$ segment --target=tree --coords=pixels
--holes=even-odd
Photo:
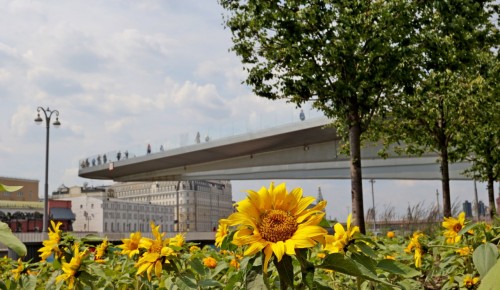
[[[496,213],[494,193],[494,181],[500,179],[500,99],[498,96],[500,93],[500,64],[497,59],[489,57],[486,62],[490,67],[485,75],[484,86],[477,99],[477,109],[471,117],[461,137],[464,141],[458,148],[465,157],[463,158],[472,162],[472,167],[465,174],[473,175],[474,179],[487,182],[487,186],[489,206],[489,215],[492,219]]]
[[[463,141],[461,133],[476,113],[480,110],[478,92],[481,88],[485,71],[483,60],[485,55],[492,54],[493,49],[498,46],[498,33],[492,21],[497,5],[492,1],[460,0],[462,1],[416,1],[418,11],[415,20],[417,31],[412,40],[415,54],[411,63],[414,79],[407,84],[396,104],[392,104],[392,124],[386,127],[391,135],[388,142],[405,141],[404,152],[418,155],[429,151],[438,153],[441,170],[443,198],[443,213],[445,217],[451,216],[449,176],[449,163],[461,159],[457,149]]]
[[[354,222],[365,234],[361,164],[361,142],[369,132],[376,132],[379,118],[387,108],[388,101],[398,90],[398,83],[403,75],[405,55],[409,52],[407,48],[413,28],[411,20],[414,16],[413,10],[406,0],[388,1],[370,1],[286,0],[280,1],[258,0],[218,0],[229,13],[225,17],[225,25],[232,31],[233,49],[241,59],[248,74],[245,83],[250,86],[256,95],[270,99],[286,99],[300,107],[305,102],[312,102],[312,106],[331,118],[339,133],[349,145],[352,205]]]

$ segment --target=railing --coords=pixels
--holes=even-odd
[[[95,154],[80,160],[79,161],[79,169],[102,165],[108,163],[146,155],[197,144],[198,143],[203,143],[239,135],[277,127],[294,123],[299,123],[303,121],[300,118],[300,109],[295,109],[290,111],[289,117],[279,118],[274,114],[268,115],[253,116],[250,120],[233,122],[221,124],[216,127],[202,129],[199,131],[189,132],[175,136],[165,136],[169,139],[153,139],[150,143],[130,145],[125,147],[99,154]],[[312,109],[304,109],[305,120],[324,118],[323,113]]]
[[[83,238],[89,236],[97,236],[102,238],[106,238],[110,241],[119,241],[122,239],[130,237],[130,233],[114,232],[69,232],[69,234],[77,238]],[[28,233],[13,233],[16,237],[20,239],[23,243],[40,243],[48,238],[47,233],[37,232],[30,232]],[[210,241],[215,239],[215,232],[187,232],[183,233],[186,241],[190,241],[203,240]],[[167,232],[165,236],[170,238],[175,236],[179,232]],[[152,233],[141,233],[141,235],[145,237],[152,238]],[[0,251],[6,249],[5,245],[0,244]]]

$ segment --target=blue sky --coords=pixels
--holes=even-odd
[[[78,178],[78,161],[86,156],[117,150],[145,150],[146,144],[151,143],[154,151],[161,144],[172,146],[194,139],[196,132],[216,138],[252,129],[268,127],[298,119],[299,110],[292,104],[267,100],[254,96],[249,88],[242,85],[245,74],[237,57],[231,51],[230,32],[222,26],[222,10],[215,0],[200,1],[188,0],[182,1],[164,0],[56,1],[0,0],[0,146],[0,175],[40,180],[40,194],[43,190],[45,166],[45,128],[34,124],[37,106],[59,109],[62,127],[50,130],[49,192],[63,184],[67,186],[80,185],[84,182],[94,185],[108,184],[108,182]],[[424,202],[430,206],[435,204],[435,192],[441,188],[439,181],[380,181],[374,185],[376,208],[394,206],[403,213],[408,205]],[[350,180],[288,180],[288,188],[302,187],[307,195],[317,196],[317,188],[321,187],[323,195],[328,201],[328,216],[344,220],[350,207]],[[473,200],[472,181],[452,182],[452,201]],[[258,189],[269,184],[269,180],[256,181],[233,181],[234,199],[244,198],[244,189]],[[365,194],[365,210],[371,205],[371,188],[367,180],[364,184]],[[485,184],[478,184],[479,199],[487,202]],[[313,117],[321,114],[305,106],[306,116]]]

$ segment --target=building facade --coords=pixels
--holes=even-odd
[[[11,186],[22,186],[22,188],[18,190],[13,192],[9,192],[5,191],[0,193],[0,200],[19,201],[24,201],[35,202],[39,201],[39,180],[34,180],[21,178],[5,177],[0,177],[0,184]]]
[[[167,206],[172,208],[175,226],[174,231],[215,231],[218,225],[219,219],[227,217],[234,211],[232,197],[232,189],[230,181],[198,181],[169,181],[147,182],[137,182],[117,183],[109,187],[110,193],[117,199],[135,202],[140,202]]]
[[[75,221],[73,224],[73,231],[80,232],[121,232],[150,231],[150,223],[151,221],[160,226],[160,231],[174,231],[174,225],[173,206],[166,206],[141,202],[136,202],[115,198],[112,193],[114,191],[108,187],[78,187],[74,186],[65,190],[58,190],[59,194],[53,194],[53,198],[63,200],[71,201],[72,207],[72,211],[75,215]]]

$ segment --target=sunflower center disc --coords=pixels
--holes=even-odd
[[[259,226],[259,230],[263,238],[268,241],[273,242],[284,241],[292,237],[296,230],[298,226],[296,220],[293,216],[286,212],[282,210],[271,210],[263,215],[261,224]]]
[[[152,253],[161,253],[162,247],[163,247],[162,244],[155,241],[151,246],[150,251]]]
[[[462,228],[461,224],[457,223],[456,225],[455,223],[453,230],[458,233]]]

